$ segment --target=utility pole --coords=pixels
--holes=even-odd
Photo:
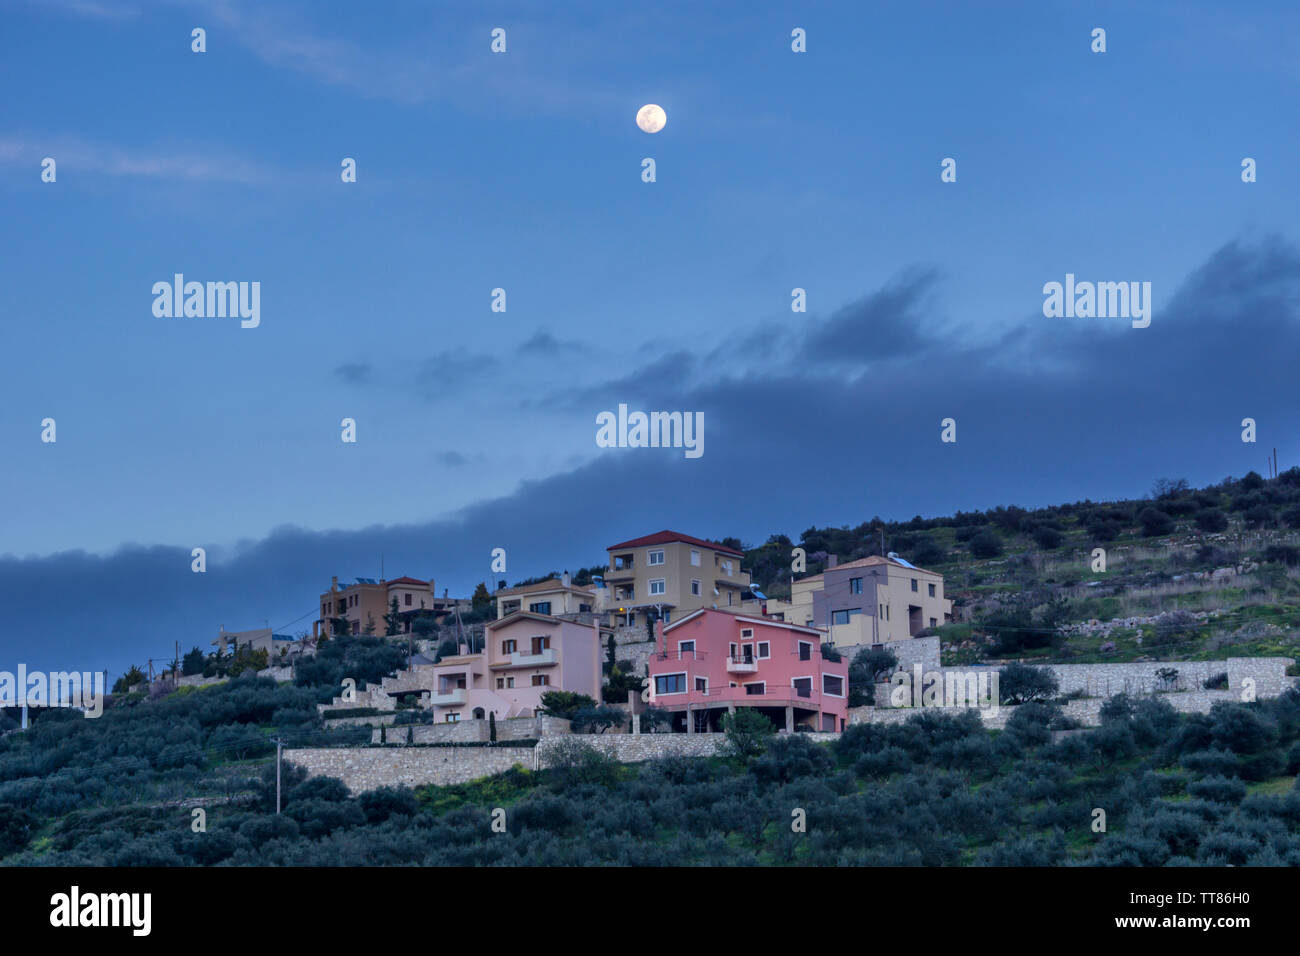
[[[273,739],[277,746],[276,767],[276,814],[279,815],[281,811],[281,763],[282,739],[278,736]]]

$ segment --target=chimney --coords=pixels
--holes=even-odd
[[[332,576],[331,583],[330,591],[335,593],[338,589],[338,576]]]
[[[660,653],[667,654],[666,643],[664,633],[664,624],[662,618],[658,618],[655,622],[656,641]]]
[[[563,587],[567,588],[571,586],[571,575],[567,570],[563,572],[562,579],[562,583]]]
[[[838,558],[835,554],[830,554],[827,558],[827,569],[832,569],[837,567],[838,562]]]

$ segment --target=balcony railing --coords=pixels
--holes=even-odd
[[[700,661],[707,660],[708,656],[707,652],[702,652],[686,650],[679,651],[655,652],[650,655],[651,659],[663,661],[674,660],[696,660]]]
[[[456,688],[442,691],[438,693],[431,693],[429,700],[430,705],[435,706],[451,706],[464,705],[467,700],[467,690],[463,688]]]
[[[729,673],[746,674],[756,673],[758,668],[758,659],[751,656],[733,657],[729,656],[726,661],[726,668]]]
[[[510,654],[505,659],[495,663],[494,667],[533,667],[557,664],[558,660],[556,649],[552,648],[545,648],[535,653],[515,651]]]

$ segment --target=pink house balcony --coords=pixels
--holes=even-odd
[[[758,667],[758,659],[751,657],[732,657],[728,656],[726,660],[726,669],[728,673],[735,674],[752,674],[757,673]]]
[[[815,689],[804,691],[791,686],[777,687],[769,686],[764,694],[751,694],[743,687],[715,687],[704,693],[699,692],[688,695],[671,695],[690,698],[692,705],[715,706],[725,706],[729,704],[756,706],[783,706],[790,705],[807,709],[839,709],[845,705],[847,698],[827,694]],[[663,698],[666,706],[671,706],[670,698]]]

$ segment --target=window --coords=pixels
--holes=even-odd
[[[696,677],[694,680],[695,686],[695,690],[700,693],[707,695],[708,691],[708,681],[706,677]]]
[[[728,656],[733,659],[733,660],[737,658],[737,644],[733,642],[729,644]]]
[[[822,674],[823,693],[832,696],[840,697],[844,696],[844,678],[838,675]]]
[[[812,645],[810,642],[804,641],[799,641],[798,652],[798,659],[802,661],[806,661],[811,659]]]
[[[727,576],[731,576],[733,564],[731,560],[728,559],[721,562],[721,567],[723,571]]]
[[[700,552],[697,550],[690,550],[690,564],[693,566],[700,566]]]
[[[592,605],[584,603],[579,603],[579,613],[586,613],[592,611]]]
[[[530,604],[529,606],[529,610],[534,613],[546,615],[551,615],[551,601],[544,601]]]
[[[851,609],[838,610],[832,612],[832,624],[835,625],[849,623],[852,617],[861,613],[861,608],[853,608]],[[810,627],[812,622],[808,622]]]
[[[535,636],[531,638],[531,654],[538,655],[550,648],[550,636]]]
[[[756,683],[750,683],[745,685],[746,694],[752,696],[765,694],[765,682],[758,682]]]
[[[549,675],[541,674],[543,675],[532,675],[531,682],[532,686],[549,686]]]
[[[505,685],[505,681],[504,678],[497,678],[496,685],[497,689],[504,689]]]
[[[859,577],[849,579],[849,590],[851,594],[862,594],[862,578]]]
[[[695,641],[693,640],[679,642],[679,658],[682,656],[694,656],[695,650]]]
[[[746,663],[752,663],[754,659],[754,645],[751,643],[742,644],[742,652],[743,658]]]
[[[514,639],[508,639],[502,641],[502,651],[503,655],[509,655],[517,652],[517,641]]]
[[[408,607],[412,606],[412,596],[409,592],[404,595],[404,604]]]
[[[741,635],[742,639],[748,639],[753,637],[753,628],[745,628],[741,630]]]
[[[914,592],[918,592],[919,588],[917,579],[911,579],[911,590]]]
[[[649,594],[653,596],[656,595],[662,595],[666,593],[666,580],[662,579],[653,579],[648,582],[649,586]]]
[[[661,675],[655,677],[655,688],[656,696],[681,693],[686,693],[686,676],[683,672],[679,674]]]
[[[515,678],[512,676],[506,678],[506,685],[507,689],[513,689],[515,686]]]
[[[803,698],[811,698],[813,686],[813,679],[809,677],[792,678],[792,685],[796,696]]]
[[[700,596],[702,592],[701,581],[698,579],[692,579],[691,584],[691,594],[694,596]]]
[[[665,552],[662,550],[653,550],[648,552],[648,563],[650,566],[663,565],[665,562]]]
[[[936,597],[936,585],[933,583],[928,583],[928,593],[930,597]]]
[[[460,713],[449,713],[445,715],[445,722],[452,723],[459,722],[460,718]]]
[[[932,628],[937,626],[937,619],[934,617],[929,617],[929,626]]]
[[[757,657],[760,659],[770,659],[770,643],[765,641],[757,643]]]

